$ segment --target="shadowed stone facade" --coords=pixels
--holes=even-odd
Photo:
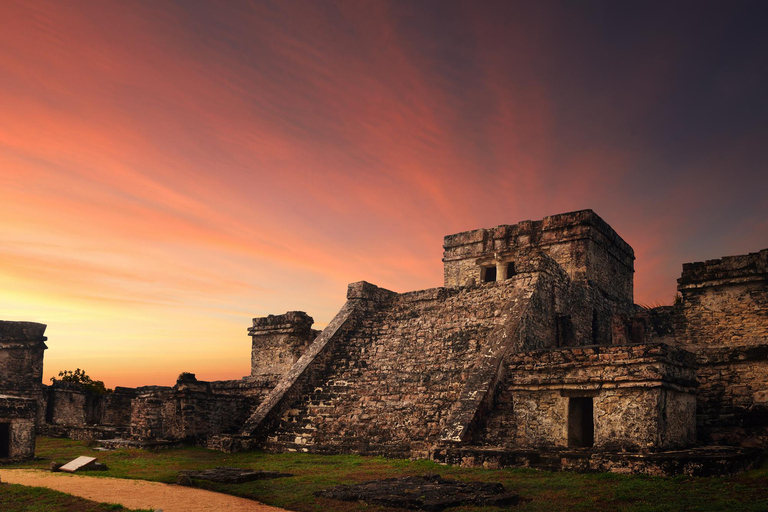
[[[41,415],[45,405],[44,389],[42,384],[43,356],[47,339],[44,335],[47,325],[30,322],[20,322],[0,321],[0,461],[28,459],[34,456],[36,427],[42,420]]]
[[[755,459],[750,447],[764,449],[768,443],[768,251],[685,265],[679,283],[680,299],[672,306],[648,309],[633,304],[634,250],[591,209],[444,237],[444,287],[397,294],[363,281],[349,285],[346,303],[322,332],[312,330],[312,318],[300,311],[254,319],[248,332],[252,339],[251,374],[237,381],[202,382],[189,375],[172,387],[123,388],[97,402],[62,389],[48,389],[48,423],[69,423],[67,436],[90,424],[119,429],[134,442],[187,441],[226,451],[260,448],[275,451],[377,454],[492,467],[522,465],[552,469],[605,470],[656,474],[726,472],[747,468]],[[726,448],[699,448],[718,444]]]

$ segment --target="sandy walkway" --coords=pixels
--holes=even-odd
[[[272,507],[250,500],[194,488],[139,480],[132,480],[113,478],[92,477],[35,470],[0,470],[0,478],[2,482],[45,487],[99,502],[118,503],[130,508],[161,509],[165,512],[216,512],[220,511],[247,512],[284,512],[283,509]]]

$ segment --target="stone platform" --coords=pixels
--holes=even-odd
[[[699,476],[721,476],[734,474],[754,468],[763,458],[763,452],[757,449],[736,447],[714,446],[699,447],[683,450],[644,453],[636,452],[606,452],[587,449],[537,450],[509,450],[502,448],[471,446],[462,447],[442,447],[434,451],[431,458],[436,462],[467,467],[501,468],[510,467],[521,467],[553,471],[598,472],[609,472],[627,474],[642,474],[656,476],[672,476],[676,475]]]
[[[371,481],[353,485],[341,485],[333,488],[315,492],[315,496],[346,501],[362,501],[366,504],[438,512],[448,508],[465,505],[506,507],[516,505],[520,500],[516,493],[507,491],[502,484],[493,482],[467,482],[445,479],[435,473],[421,476],[412,476]]]

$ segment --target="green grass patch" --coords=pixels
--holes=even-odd
[[[135,512],[152,512],[148,510],[140,511],[126,508],[118,504],[107,504],[99,503],[41,487],[30,487],[12,484],[0,484],[0,511],[5,512],[108,512],[112,511]]]
[[[109,470],[88,475],[143,479],[171,483],[175,482],[179,471],[227,466],[292,473],[294,477],[257,481],[234,485],[195,481],[198,487],[257,500],[268,504],[302,512],[336,511],[345,512],[393,512],[397,509],[342,502],[313,497],[314,491],[344,483],[348,484],[377,479],[437,472],[445,478],[499,482],[524,497],[525,502],[513,509],[522,512],[596,511],[667,512],[708,512],[723,511],[768,512],[768,465],[733,477],[674,477],[670,478],[605,474],[556,473],[526,469],[496,470],[442,466],[430,461],[410,461],[351,455],[271,454],[256,452],[229,454],[193,447],[152,450],[123,449],[107,452],[93,452],[85,443],[63,439],[38,438],[36,461],[10,466],[47,469],[51,461],[66,462],[80,455],[92,455],[108,465]],[[494,507],[456,507],[449,512],[497,512],[502,510]]]

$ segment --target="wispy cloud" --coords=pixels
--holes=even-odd
[[[698,13],[699,25],[686,24],[690,14],[676,8],[663,20],[643,6],[566,6],[548,3],[388,2],[230,2],[224,7],[194,2],[34,1],[0,4],[0,306],[6,318],[47,321],[51,338],[46,374],[84,359],[113,384],[169,383],[177,370],[235,378],[247,372],[248,317],[304,308],[323,325],[344,301],[345,284],[362,278],[399,291],[440,285],[442,235],[583,208],[594,208],[636,248],[636,288],[638,301],[670,300],[682,259],[759,249],[766,239],[766,201],[759,194],[766,154],[763,142],[765,70],[756,66],[762,35],[746,22],[750,12]],[[701,49],[738,50],[738,58],[709,61]],[[224,346],[217,361],[210,360],[211,344]],[[718,125],[729,129],[716,140]]]

